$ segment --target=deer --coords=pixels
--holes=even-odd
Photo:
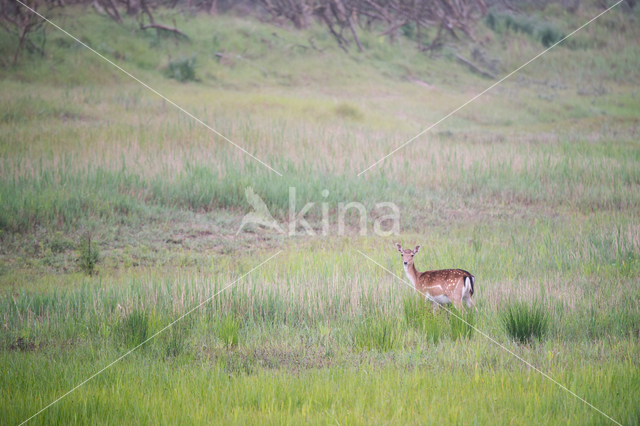
[[[421,246],[416,246],[414,250],[408,249],[403,249],[400,244],[396,244],[398,251],[401,253],[405,272],[409,280],[413,285],[416,291],[434,304],[434,312],[441,305],[452,303],[459,312],[463,310],[463,303],[469,308],[476,303],[471,298],[474,292],[475,277],[470,273],[461,269],[449,269],[419,272],[416,268],[414,262],[414,257],[419,251]]]

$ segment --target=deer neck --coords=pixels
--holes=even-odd
[[[414,288],[416,287],[418,272],[415,267],[415,263],[410,265],[404,265],[404,269],[407,276],[411,283],[413,284]]]

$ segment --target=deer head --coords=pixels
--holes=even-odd
[[[420,248],[420,245],[416,246],[414,250],[408,249],[403,249],[401,245],[400,244],[396,244],[398,251],[401,253],[404,267],[409,268],[414,265],[413,264],[414,261],[413,258],[418,252]]]

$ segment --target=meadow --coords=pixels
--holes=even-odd
[[[99,374],[30,420],[37,424],[489,424],[640,424],[640,375],[640,141],[640,36],[637,12],[612,11],[499,86],[365,173],[368,167],[494,82],[471,73],[453,55],[481,51],[502,76],[545,49],[535,32],[516,29],[551,25],[566,34],[596,14],[596,6],[588,4],[573,15],[553,4],[526,19],[496,15],[476,27],[477,42],[454,41],[431,55],[415,50],[408,35],[396,46],[373,34],[363,34],[364,54],[344,54],[320,27],[298,32],[238,16],[213,17],[166,11],[157,15],[189,33],[191,42],[134,29],[132,20],[119,25],[85,8],[65,8],[54,21],[274,169],[268,169],[53,28],[47,28],[47,56],[25,53],[16,67],[0,67],[0,360],[0,417],[8,424],[20,424],[95,374]],[[460,267],[475,274],[477,312],[432,314],[408,287],[395,243],[423,246],[415,261],[419,270]],[[289,219],[289,187],[296,187],[296,211],[315,201],[306,218],[317,235],[310,236],[299,226],[295,237],[253,225],[237,233],[243,216],[252,210],[244,194],[251,186],[283,228]],[[506,314],[520,305],[540,308],[548,324],[540,336],[519,342],[505,325]],[[395,202],[401,212],[401,234],[380,236],[373,232],[380,202]],[[355,209],[346,216],[346,231],[340,234],[336,220],[339,203],[361,202],[369,213],[363,236]],[[178,81],[174,68],[193,67],[193,81]],[[329,206],[329,235],[322,233],[322,202]],[[6,56],[16,42],[2,34],[0,56]]]

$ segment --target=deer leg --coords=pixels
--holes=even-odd
[[[454,307],[460,312],[463,313],[464,311],[464,309],[461,298],[459,295],[454,295],[453,300]]]
[[[475,311],[476,312],[477,312],[477,308],[475,304],[475,303],[471,297],[470,295],[467,299],[466,304],[469,309],[470,307],[471,309],[472,305]]]

